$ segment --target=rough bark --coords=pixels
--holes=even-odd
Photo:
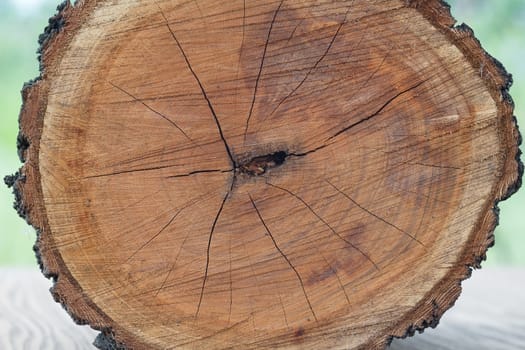
[[[473,267],[479,267],[493,241],[499,202],[519,189],[523,168],[519,160],[519,136],[508,91],[512,80],[501,65],[483,50],[467,25],[455,26],[447,6],[442,1],[208,1],[82,1],[63,4],[40,39],[42,76],[23,88],[24,103],[20,118],[19,153],[25,164],[19,173],[5,182],[14,187],[18,211],[38,230],[37,253],[44,274],[56,280],[52,293],[77,322],[103,331],[95,344],[104,348],[382,348],[394,337],[403,337],[437,324],[442,314],[453,305]]]

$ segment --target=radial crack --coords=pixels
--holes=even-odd
[[[201,17],[201,19],[205,20],[206,18],[202,10],[200,5],[199,4],[198,0],[193,0],[193,1],[195,4],[198,10]]]
[[[333,267],[323,254],[321,254],[328,267],[330,268],[331,272],[335,275],[339,285],[345,296],[347,302],[350,306],[350,299],[339,276],[336,269],[333,268]]]
[[[167,166],[162,166],[146,168],[125,170],[109,173],[94,175],[84,177],[83,179],[101,178],[106,177],[114,176],[138,172],[143,172],[159,170],[175,167],[175,165],[165,165]],[[198,170],[183,174],[168,176],[168,178],[173,178],[188,177],[193,175],[209,173],[217,173],[221,172],[222,173],[230,172],[234,169],[227,170],[213,169],[208,170]]]
[[[229,237],[229,289],[229,295],[230,299],[229,303],[228,324],[230,324],[231,320],[232,309],[233,303],[233,291],[232,270],[232,249],[231,234]]]
[[[334,185],[329,181],[325,179],[325,181],[339,193],[345,197],[362,210],[375,218],[402,233],[410,238],[417,243],[423,247],[425,247],[425,245],[413,235],[400,228],[374,213],[369,210],[361,205],[346,193],[344,192]]]
[[[346,22],[348,14],[350,11],[352,4],[346,12],[343,21],[339,25],[329,44],[325,50],[322,55],[316,62],[308,71],[302,80],[288,95],[284,97],[272,111],[269,115],[265,116],[261,122],[262,123],[267,119],[272,117],[281,106],[283,104],[301,88],[301,87],[308,79],[313,72],[317,69],[319,65],[326,57],[333,46],[342,28]],[[293,32],[295,32],[297,28],[296,26]]]
[[[195,171],[185,174],[168,176],[167,178],[175,178],[188,177],[193,175],[211,173],[226,173],[231,172],[235,169],[223,170],[218,169],[214,169],[212,170],[201,170]]]
[[[182,208],[176,212],[168,222],[168,223],[163,226],[158,232],[143,244],[130,255],[126,261],[126,263],[130,261],[137,253],[143,249],[159,236],[164,232],[164,230],[168,228],[175,220],[178,216],[185,208]]]
[[[189,237],[191,230],[188,230],[188,231],[184,239],[170,268],[167,274],[159,288],[157,289],[155,293],[155,298],[165,286],[171,274],[175,268],[179,257],[186,242]]]
[[[288,45],[289,43],[293,38],[294,37],[297,30],[302,23],[303,23],[305,19],[303,17],[296,25],[290,35],[286,43]]]
[[[421,166],[426,167],[441,169],[464,170],[460,167],[450,166],[444,165],[440,165],[432,164],[417,162],[412,162],[406,161],[408,162],[402,162],[402,164],[413,165]]]
[[[307,209],[333,233],[337,237],[359,253],[368,261],[372,264],[377,271],[380,270],[378,266],[369,256],[356,246],[348,240],[343,237],[325,220],[321,216],[315,212],[311,206],[302,198],[296,194],[285,188],[266,182],[266,184],[270,186],[280,190],[292,196],[301,202]]]
[[[119,86],[109,81],[108,82],[108,83],[118,90],[132,98],[135,101],[140,103],[145,107],[160,117],[168,122],[182,133],[186,139],[193,143],[193,141],[185,132],[185,131],[169,118],[163,114],[159,112],[147,104],[142,100],[138,98]]]
[[[255,84],[254,92],[248,116],[246,122],[244,134],[244,141],[246,141],[247,134],[255,103],[259,84],[261,77],[266,57],[267,50],[269,45],[270,39],[274,24],[275,24],[277,16],[285,0],[281,0],[281,1],[277,9],[274,13],[269,29],[267,36],[266,42],[264,48],[263,54]]]
[[[250,200],[256,212],[259,219],[272,241],[276,249],[281,255],[285,260],[296,275],[298,280],[300,284],[304,295],[310,310],[316,322],[319,321],[318,320],[308,296],[302,279],[299,273],[295,267],[286,255],[281,249],[278,245],[273,235],[266,224],[259,210],[256,205],[255,201],[253,199],[249,193],[248,195]]]
[[[160,6],[158,6],[161,14],[165,21],[167,27],[171,35],[179,49],[184,59],[187,66],[200,88],[202,95],[206,101],[208,105],[210,111],[215,121],[218,131],[223,142],[228,155],[231,161],[234,168],[237,166],[230,148],[227,142],[222,129],[216,113],[203,85],[198,76],[194,70],[182,46],[171,27],[168,20],[165,15]]]
[[[231,193],[231,187],[223,199],[219,208],[216,215],[211,228],[208,241],[206,257],[206,262],[204,276],[202,285],[198,304],[195,316],[196,319],[200,311],[201,306],[205,288],[208,276],[209,265],[210,261],[211,246],[215,229],[217,224],[226,202],[229,197]],[[235,181],[232,181],[232,188]]]
[[[303,157],[310,154],[314,153],[325,148],[329,146],[331,141],[346,132],[361,124],[362,124],[372,119],[377,116],[390,105],[396,100],[405,94],[415,89],[425,83],[428,80],[425,80],[397,94],[391,98],[385,103],[376,111],[372,114],[350,125],[339,131],[333,135],[327,138],[323,144],[317,147],[307,151],[298,153],[289,153],[288,156]]]
[[[288,329],[290,328],[288,321],[286,312],[283,301],[282,302],[282,297],[280,293],[279,294],[279,298],[283,313],[284,317],[285,323]]]
[[[200,196],[193,200],[186,202],[186,203],[182,208],[178,210],[165,226],[162,227],[162,229],[146,242],[131,255],[126,261],[127,262],[128,262],[141,250],[149,244],[161,234],[165,229],[171,225],[182,211],[196,204],[201,200],[214,191],[210,191]]]
[[[327,142],[350,130],[355,127],[363,123],[368,121],[377,116],[391,104],[396,100],[407,93],[417,88],[427,81],[426,80],[420,82],[413,86],[407,89],[400,92],[391,98],[385,103],[375,112],[367,117],[360,120],[346,127],[330,137],[325,141]]]

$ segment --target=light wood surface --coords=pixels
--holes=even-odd
[[[484,52],[467,27],[454,27],[447,7],[439,0],[276,0],[272,1],[176,0],[85,0],[65,5],[42,39],[42,79],[26,87],[21,122],[21,153],[27,160],[15,184],[23,213],[40,233],[36,247],[46,274],[59,277],[53,292],[75,318],[105,330],[129,349],[383,349],[390,338],[434,325],[459,295],[459,282],[484,258],[497,218],[496,204],[517,189],[519,182],[517,151],[519,139],[508,90],[510,75]]]
[[[394,340],[390,349],[395,350],[504,350],[525,349],[525,269],[484,269],[480,271],[475,271],[470,279],[464,282],[464,291],[454,307],[443,316],[439,326],[435,329],[428,329],[422,334],[417,334],[411,338],[400,340]],[[60,306],[54,302],[48,290],[51,285],[36,269],[10,269],[2,268],[0,274],[0,350],[55,350],[59,349],[84,350],[95,349],[91,344],[98,333],[85,326],[77,326]]]

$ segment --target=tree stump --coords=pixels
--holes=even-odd
[[[517,190],[520,184],[519,135],[508,90],[512,81],[502,66],[484,51],[467,26],[455,26],[446,3],[436,0],[318,1],[84,0],[61,6],[41,39],[42,77],[24,87],[19,150],[25,164],[18,175],[7,180],[15,189],[19,210],[39,232],[36,249],[44,274],[56,280],[52,293],[76,321],[102,331],[96,342],[100,348],[155,349],[295,348],[299,349],[382,348],[391,340],[434,325],[460,294],[460,283],[485,257],[497,220],[497,203]]]

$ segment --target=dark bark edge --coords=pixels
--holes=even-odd
[[[461,291],[461,282],[470,277],[473,269],[480,268],[481,262],[486,260],[486,250],[494,245],[494,232],[499,220],[499,202],[507,199],[521,187],[524,168],[519,147],[522,141],[517,125],[517,119],[513,116],[514,104],[509,92],[513,80],[500,62],[488,54],[474,36],[472,29],[464,24],[455,27],[456,22],[451,15],[449,5],[442,0],[405,0],[407,7],[416,8],[437,28],[443,32],[455,45],[459,47],[475,68],[479,68],[483,64],[493,71],[484,78],[496,101],[501,100],[499,105],[503,122],[511,124],[514,134],[508,138],[516,142],[515,155],[513,161],[517,175],[510,183],[502,184],[502,194],[496,193],[494,202],[487,212],[492,216],[488,226],[480,228],[485,234],[485,244],[479,252],[466,251],[464,255],[467,264],[458,267],[447,276],[435,290],[449,290],[450,294],[444,301],[439,295],[423,300],[410,315],[392,328],[390,334],[366,346],[371,347],[383,347],[391,342],[393,338],[405,338],[423,330],[428,327],[436,327],[443,313],[453,306]],[[24,193],[33,188],[25,189],[28,152],[37,155],[39,139],[26,134],[26,128],[21,124],[25,106],[30,103],[30,94],[37,90],[46,73],[46,51],[55,45],[57,40],[63,44],[68,41],[65,37],[57,38],[64,28],[68,26],[68,19],[72,17],[73,8],[77,7],[78,12],[83,10],[83,0],[76,1],[74,6],[67,0],[57,7],[57,13],[49,19],[49,24],[39,38],[38,56],[40,67],[40,76],[26,83],[22,91],[24,101],[20,117],[20,132],[17,138],[17,149],[21,161],[26,163],[15,175],[6,176],[4,181],[8,187],[12,188],[15,198],[14,207],[20,216],[36,229],[37,239],[34,249],[38,263],[44,275],[54,281],[55,285],[52,289],[54,299],[62,305],[77,324],[83,325],[88,324],[93,328],[101,332],[94,342],[95,346],[102,350],[126,350],[125,346],[117,340],[115,334],[108,325],[113,323],[106,315],[93,304],[87,306],[100,315],[102,320],[87,320],[78,316],[77,311],[70,308],[67,301],[69,298],[55,288],[60,278],[65,278],[77,290],[81,292],[80,287],[68,278],[67,271],[51,268],[46,263],[42,254],[40,242],[47,223],[44,218],[36,216],[31,209]],[[40,109],[34,119],[43,119],[43,113]],[[414,314],[420,316],[418,322],[413,322]],[[38,174],[33,175],[39,179]],[[470,45],[464,43],[468,41]]]
[[[520,189],[524,172],[524,165],[521,159],[521,153],[522,136],[519,131],[517,120],[514,114],[514,102],[509,92],[513,82],[512,75],[507,72],[502,63],[486,52],[470,27],[463,23],[458,26],[450,11],[450,5],[443,0],[405,0],[406,6],[416,9],[439,30],[448,37],[453,44],[459,48],[475,69],[486,70],[486,75],[482,74],[482,78],[488,87],[494,100],[498,106],[500,125],[510,134],[506,135],[509,154],[514,153],[512,159],[506,159],[505,169],[498,185],[494,187],[493,196],[494,200],[486,210],[486,214],[481,216],[471,240],[484,240],[482,246],[477,249],[467,246],[456,267],[439,283],[433,289],[425,299],[418,305],[402,320],[392,328],[386,340],[372,343],[379,348],[388,346],[394,338],[404,338],[412,336],[417,332],[422,333],[428,327],[436,328],[443,314],[454,305],[462,290],[461,283],[470,277],[474,269],[480,269],[482,262],[486,260],[486,253],[488,249],[494,246],[495,241],[494,232],[499,223],[499,203],[507,199]],[[509,174],[513,175],[508,179]]]
[[[13,206],[19,216],[36,230],[36,241],[33,248],[38,265],[45,277],[52,280],[53,286],[50,290],[54,300],[64,308],[77,325],[90,325],[93,329],[101,331],[93,343],[97,347],[102,350],[126,350],[123,344],[117,341],[111,328],[104,325],[110,319],[96,305],[89,303],[88,307],[99,313],[106,322],[96,322],[80,317],[77,310],[71,309],[68,302],[69,296],[65,296],[56,288],[60,279],[68,279],[67,283],[73,285],[75,289],[81,292],[81,288],[66,272],[49,266],[45,261],[41,247],[41,242],[46,234],[47,220],[41,213],[35,213],[34,207],[38,207],[29,200],[27,192],[40,192],[40,177],[38,172],[29,171],[38,167],[37,155],[39,150],[40,134],[35,129],[41,130],[44,112],[43,108],[36,108],[30,111],[26,110],[30,104],[39,104],[40,101],[32,101],[32,94],[39,94],[40,90],[46,87],[40,86],[46,75],[46,55],[55,45],[60,46],[56,41],[64,42],[66,38],[57,38],[63,29],[67,27],[69,18],[72,17],[72,12],[82,11],[83,0],[76,0],[72,5],[70,0],[65,0],[56,7],[56,12],[48,21],[43,33],[39,35],[37,55],[39,66],[39,76],[25,83],[21,92],[23,101],[19,117],[19,132],[17,136],[17,152],[20,160],[23,164],[19,170],[12,175],[4,176],[4,183],[13,190],[14,202]],[[32,183],[26,187],[26,172],[31,172],[33,177]],[[24,119],[32,119],[30,125],[26,125]],[[30,153],[36,158],[28,160]],[[31,195],[32,200],[36,199]]]

